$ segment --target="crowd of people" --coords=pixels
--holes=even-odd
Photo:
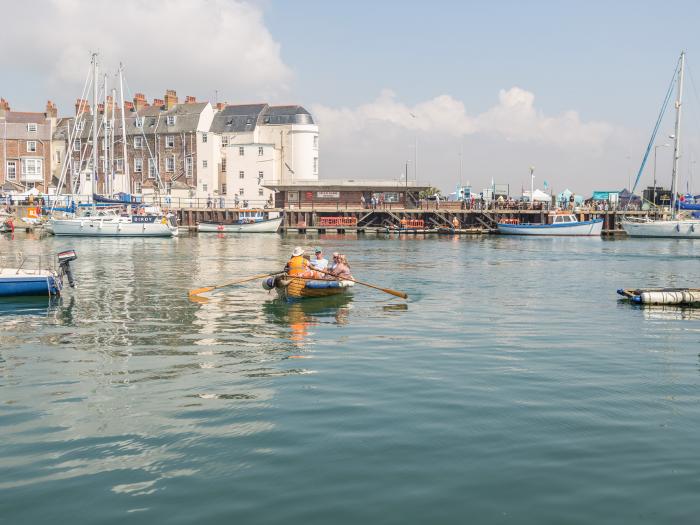
[[[315,247],[313,257],[305,254],[305,250],[301,247],[295,247],[290,258],[285,267],[285,272],[292,276],[310,279],[327,279],[334,280],[353,279],[348,262],[347,257],[343,254],[333,252],[331,262],[324,257],[321,247]]]

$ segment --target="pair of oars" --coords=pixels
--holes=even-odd
[[[188,294],[191,298],[207,292],[247,282],[258,279],[272,276],[281,272],[274,272],[276,273],[261,274],[246,278],[217,285],[190,290]],[[314,270],[333,277],[338,280],[342,280],[351,281],[355,283],[375,289],[400,298],[407,299],[408,295],[403,292],[381,287],[379,286],[349,278],[344,278],[340,279],[332,273],[321,270]]]

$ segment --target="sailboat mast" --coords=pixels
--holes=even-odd
[[[123,163],[124,175],[126,178],[126,192],[131,194],[131,183],[128,158],[127,157],[127,136],[125,120],[125,112],[123,84],[123,67],[120,62],[119,73],[119,82],[121,113],[122,140],[123,152]]]
[[[684,72],[685,52],[682,50],[680,57],[680,64],[678,80],[678,94],[676,104],[675,136],[671,192],[672,219],[676,217],[676,195],[678,184],[678,167],[680,155],[680,142],[681,120],[682,102],[683,88]]]
[[[97,140],[97,131],[98,121],[97,117],[98,95],[98,83],[97,79],[98,73],[98,54],[94,52],[92,57],[93,67],[93,98],[92,102],[93,122],[92,131],[93,135],[92,146],[92,158],[91,194],[90,197],[96,192],[96,182],[98,169],[97,166],[98,161]]]

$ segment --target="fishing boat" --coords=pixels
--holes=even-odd
[[[700,306],[700,289],[696,288],[646,288],[642,289],[620,289],[616,292],[636,304],[655,305]]]
[[[85,236],[96,237],[100,236],[119,237],[170,237],[178,235],[178,230],[175,217],[169,214],[157,213],[122,215],[114,210],[99,210],[93,213],[89,212],[80,217],[59,219],[54,217],[50,218],[45,229],[56,236]]]
[[[42,267],[40,258],[36,268],[30,268],[26,266],[27,260],[21,255],[16,267],[10,267],[0,264],[0,297],[39,296],[55,296],[60,295],[63,288],[63,275],[67,276],[71,287],[75,286],[70,267],[70,262],[78,258],[73,250],[68,250],[57,255],[59,267],[58,271],[50,267]]]
[[[282,223],[283,217],[271,218],[265,218],[263,214],[252,212],[241,212],[240,216],[238,221],[232,224],[228,224],[208,222],[199,223],[197,228],[199,232],[236,233],[274,233],[278,231]]]
[[[345,280],[336,280],[312,279],[290,276],[286,272],[268,277],[262,281],[263,288],[267,290],[275,290],[282,299],[289,300],[293,300],[307,298],[325,297],[347,293],[354,285],[355,281]]]
[[[681,52],[675,71],[655,127],[637,176],[633,190],[639,180],[656,137],[657,132],[668,104],[671,99],[673,86],[676,82],[678,89],[675,104],[676,112],[672,171],[671,198],[670,215],[660,219],[646,217],[640,218],[626,218],[621,221],[622,227],[629,236],[633,237],[656,238],[665,238],[700,239],[700,220],[685,216],[683,213],[679,213],[679,202],[677,195],[680,152],[681,119],[685,60],[685,53]]]
[[[602,231],[603,219],[593,219],[585,221],[579,221],[574,214],[566,212],[555,212],[549,214],[549,223],[519,223],[517,219],[503,220],[497,224],[499,233],[509,235],[528,235],[551,236],[600,236]]]

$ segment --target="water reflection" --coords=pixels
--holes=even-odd
[[[20,297],[4,298],[0,299],[0,317],[30,316],[47,317],[56,316],[59,310],[64,304],[64,299],[61,297],[52,297],[40,296],[38,297]],[[74,302],[72,296],[65,307],[71,309]]]
[[[352,303],[352,294],[342,294],[323,298],[316,298],[293,302],[288,302],[278,299],[272,300],[263,304],[263,310],[270,322],[290,328],[289,340],[299,348],[305,347],[311,340],[314,326],[324,323],[328,323],[346,326],[349,322],[349,315]]]

